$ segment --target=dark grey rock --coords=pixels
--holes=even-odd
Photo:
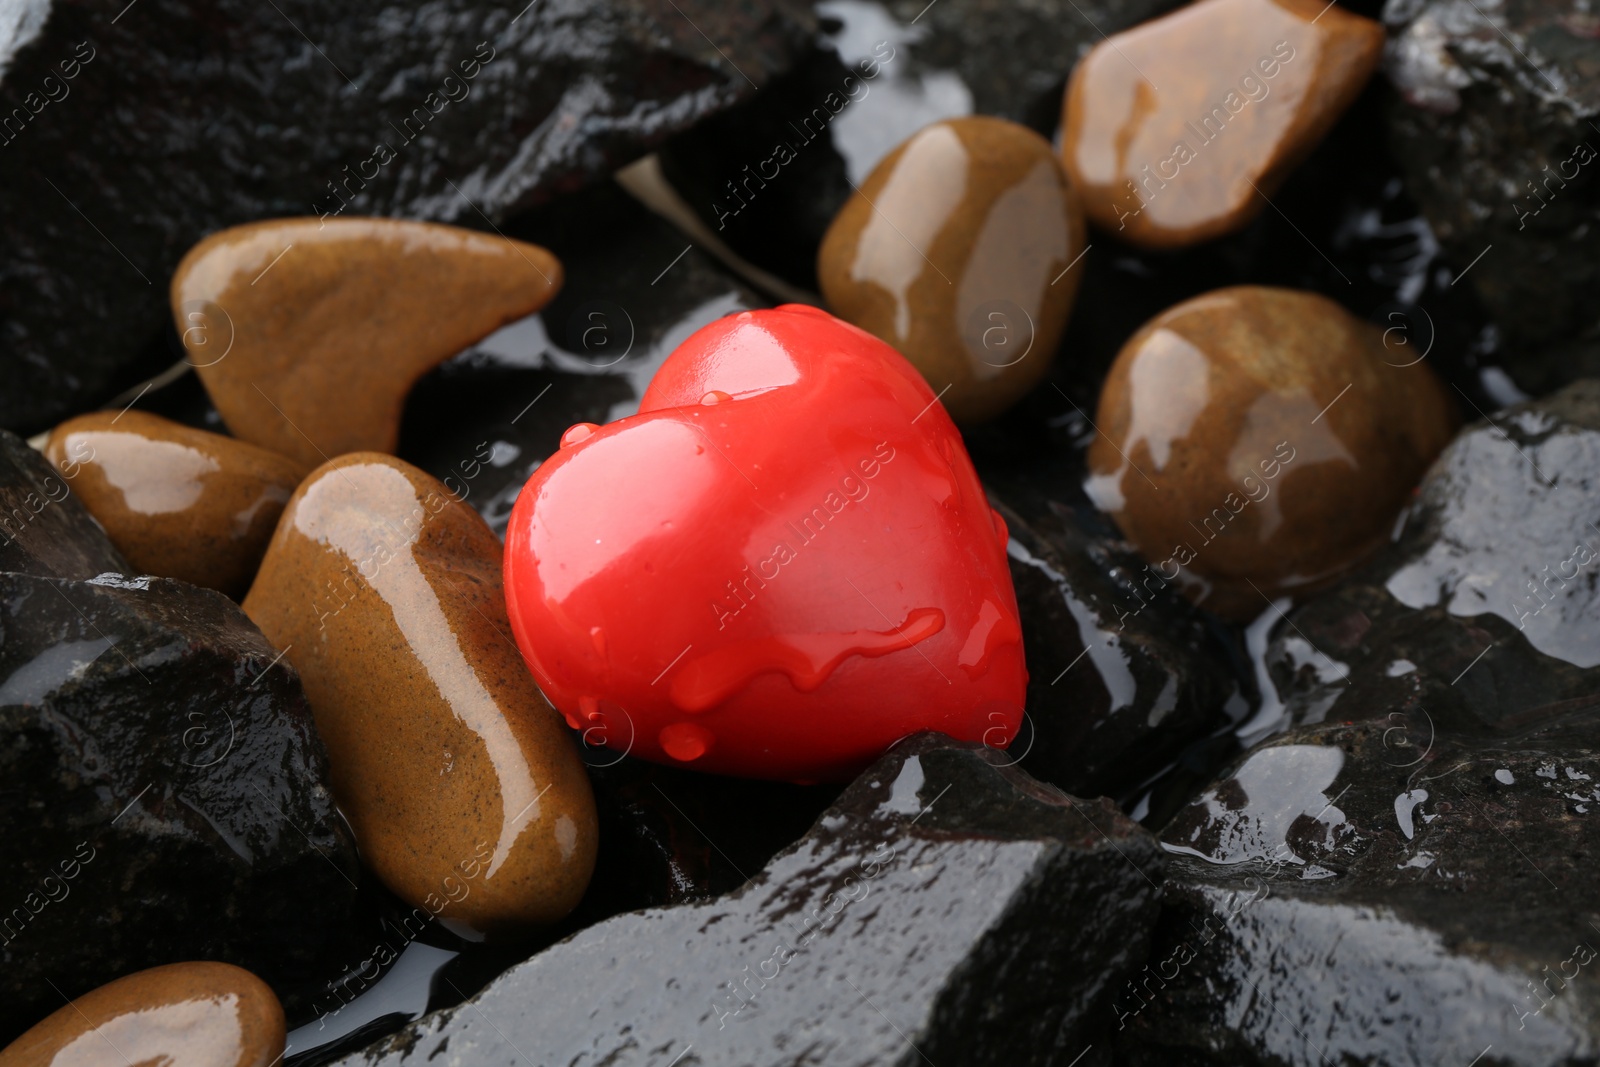
[[[1284,704],[1284,724],[1393,717],[1391,743],[1422,749],[1434,735],[1512,736],[1583,704],[1600,688],[1600,518],[1594,504],[1600,485],[1600,382],[1585,379],[1545,399],[1510,409],[1464,430],[1430,469],[1396,543],[1339,586],[1298,608],[1276,629],[1265,659]]]
[[[1147,968],[1120,989],[1114,1010],[1125,1063],[1248,1065],[1380,1064],[1395,1067],[1448,1064],[1591,1065],[1600,1051],[1600,921],[1592,890],[1597,875],[1600,754],[1595,745],[1597,700],[1579,716],[1504,741],[1440,739],[1421,757],[1395,749],[1387,722],[1303,727],[1245,756],[1162,832],[1170,861],[1165,910]]]
[[[891,0],[889,8],[900,22],[921,30],[916,51],[919,60],[934,68],[955,72],[971,92],[974,113],[1000,116],[1028,125],[1049,139],[1058,127],[1066,80],[1076,62],[1107,35],[1118,33],[1183,5],[1172,0],[1040,0],[1019,4],[1013,0],[969,0],[953,5],[915,0]]]
[[[1464,272],[1504,333],[1511,372],[1524,389],[1539,394],[1578,377],[1600,374],[1600,312],[1592,296],[1600,282],[1600,255],[1593,232],[1600,219],[1600,37],[1595,14],[1556,0],[1491,5],[1468,0],[1390,0],[1383,11],[1390,35],[1385,67],[1399,94],[1389,108],[1389,142],[1404,171],[1407,188],[1426,214],[1456,273]]]
[[[1034,781],[984,748],[923,734],[898,746],[848,788],[810,833],[736,892],[712,902],[628,914],[597,925],[514,968],[463,1006],[433,1014],[344,1064],[608,1063],[828,1064],[1069,1064],[1092,1044],[1104,1045],[1110,987],[1142,963],[1160,868],[1155,842],[1106,803],[1078,801]]]
[[[57,471],[43,456],[13,434],[0,429],[0,570],[57,578],[88,579],[104,572],[126,573],[131,569],[80,500],[71,493],[71,481],[80,469],[75,463],[92,458],[83,456],[65,471]]]
[[[171,580],[108,575],[81,581],[0,572],[0,846],[0,1043],[10,1039],[72,998],[133,970],[184,959],[216,959],[244,965],[275,986],[290,1003],[349,925],[358,869],[352,842],[324,785],[325,762],[298,679],[235,604],[220,594]]]
[[[600,819],[600,845],[595,874],[580,906],[565,926],[574,931],[622,912],[706,900],[738,888],[780,852],[799,839],[839,792],[838,786],[807,786],[703,774],[624,757],[626,738],[602,739],[591,732],[583,749]]]
[[[767,306],[767,302],[609,180],[518,218],[505,226],[507,234],[551,249],[563,262],[566,279],[560,295],[538,314],[505,328],[419,382],[407,402],[398,454],[436,476],[481,513],[502,536],[517,493],[537,466],[557,451],[562,433],[576,422],[604,423],[635,411],[650,378],[669,354],[694,331],[727,314]]]
[[[585,183],[638,156],[665,137],[746,96],[788,66],[812,35],[815,18],[800,0],[709,2],[702,0],[547,0],[527,7],[452,0],[416,7],[369,0],[332,7],[303,0],[139,0],[120,13],[65,0],[46,6],[43,29],[6,59],[0,101],[12,125],[0,133],[0,370],[8,384],[0,403],[0,425],[30,432],[106,398],[150,368],[138,361],[166,318],[166,282],[179,257],[200,237],[220,227],[263,218],[345,211],[485,225]]]
[[[1081,528],[1070,515],[1038,515],[1033,526],[1001,504],[1011,537],[1008,552],[1021,615],[1028,669],[1027,722],[1008,752],[1032,775],[1074,793],[1131,799],[1136,789],[1181,754],[1186,747],[1229,724],[1224,707],[1232,699],[1237,713],[1246,707],[1216,645],[1198,615],[1168,584],[1130,553],[1121,553]]]

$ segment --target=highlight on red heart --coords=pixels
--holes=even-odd
[[[1005,524],[988,503],[958,432],[921,376],[890,345],[813,307],[792,305],[730,316],[696,332],[667,359],[632,417],[565,435],[559,452],[536,470],[518,498],[506,535],[506,599],[516,641],[540,685],[575,730],[626,722],[634,756],[718,773],[799,781],[845,779],[908,734],[927,728],[1001,748],[1010,743],[1021,724],[1026,677],[1018,612],[1007,563]]]

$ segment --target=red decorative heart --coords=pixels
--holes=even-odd
[[[1006,525],[989,506],[957,430],[920,374],[889,345],[817,309],[794,305],[726,317],[691,336],[666,361],[643,397],[640,413],[603,427],[580,423],[527,482],[512,512],[506,545],[505,584],[511,624],[524,656],[548,697],[588,740],[656,761],[746,777],[815,780],[848,777],[908,733],[927,728],[1003,748],[1020,728],[1026,678],[1017,608],[1008,570]]]

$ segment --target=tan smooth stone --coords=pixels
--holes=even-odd
[[[52,429],[43,450],[137,573],[176,578],[239,598],[248,588],[285,504],[306,470],[299,462],[250,444],[131,409],[122,413],[100,412],[71,419]]]
[[[1355,99],[1380,60],[1384,38],[1381,24],[1320,0],[1203,0],[1103,40],[1074,69],[1064,99],[1062,158],[1092,222],[1128,242],[1151,249],[1183,248],[1243,228],[1267,205],[1267,200]]]
[[[593,871],[597,839],[596,811],[587,774],[557,712],[545,701],[512,639],[502,589],[502,545],[481,517],[429,475],[391,456],[356,452],[314,470],[294,493],[242,608],[298,670],[329,758],[332,790],[356,835],[363,859],[406,902],[486,932],[555,921],[576,906]]]
[[[394,450],[405,396],[424,373],[505,324],[535,312],[552,299],[562,283],[562,268],[554,256],[538,246],[449,226],[375,218],[295,218],[254,223],[213,233],[189,251],[173,275],[170,302],[188,357],[233,435],[312,465],[352,450]]]
[[[1011,405],[1044,376],[1056,354],[1081,276],[1081,268],[1067,269],[1083,250],[1086,229],[1078,199],[1047,142],[1029,129],[995,117],[969,117],[940,121],[918,132],[881,161],[834,219],[818,251],[818,273],[822,292],[833,313],[893,345],[913,363],[935,390],[955,421],[970,423],[993,417]]]
[[[30,1029],[0,1053],[0,1067],[270,1067],[285,1052],[285,1017],[274,991],[249,971],[221,962],[186,962],[160,966],[127,975],[75,999]]]
[[[1286,289],[1244,286],[1214,291],[1172,307],[1143,326],[1120,351],[1102,388],[1096,419],[1099,432],[1089,450],[1089,491],[1165,581],[1177,581],[1192,600],[1228,618],[1249,619],[1268,609],[1271,597],[1316,589],[1386,542],[1398,514],[1426,469],[1453,436],[1457,414],[1438,377],[1402,343],[1386,347],[1382,332],[1320,295]]]

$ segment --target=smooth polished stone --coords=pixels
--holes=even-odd
[[[285,504],[306,469],[301,463],[262,448],[131,409],[122,413],[102,412],[77,417],[55,427],[45,444],[45,455],[63,476],[70,476],[73,489],[137,573],[176,578],[239,598],[248,588]]]
[[[1073,267],[1085,244],[1083,211],[1047,141],[1029,129],[998,118],[969,117],[936,122],[916,134],[881,161],[834,219],[818,252],[818,273],[823,294],[834,313],[894,346],[919,369],[957,422],[972,423],[1000,414],[1042,378],[1053,361],[1082,273]]]
[[[189,962],[164,965],[130,974],[76,998],[36,1025],[0,1052],[0,1067],[124,1067],[159,1064],[163,1067],[268,1067],[284,1054],[286,1033],[284,1012],[271,988],[249,971],[223,962]]]
[[[1431,368],[1397,347],[1386,347],[1381,332],[1320,295],[1270,287],[1244,286],[1218,290],[1175,306],[1147,323],[1121,350],[1104,384],[1095,418],[1099,432],[1089,450],[1089,494],[1107,511],[1165,581],[1176,582],[1193,601],[1229,618],[1254,618],[1280,595],[1310,590],[1334,577],[1388,540],[1396,515],[1455,429],[1455,408]]]
[[[330,219],[296,218],[255,223],[220,231],[199,242],[178,265],[170,288],[171,311],[189,357],[229,430],[239,438],[312,465],[355,450],[394,451],[405,395],[424,373],[505,324],[537,311],[553,297],[563,281],[560,262],[538,246],[449,226],[375,218]]]
[[[1267,200],[1359,94],[1380,59],[1385,35],[1380,24],[1322,0],[1204,0],[1106,39],[1076,65],[1064,100],[1062,157],[1093,223],[1146,249],[1183,248],[1242,228],[1267,206]]]
[[[299,672],[329,758],[333,791],[353,828],[364,860],[392,890],[411,904],[485,932],[555,921],[577,905],[596,861],[596,813],[589,783],[573,742],[535,684],[510,636],[501,583],[501,544],[479,515],[429,475],[393,457],[361,452],[330,461],[307,477],[289,503],[243,608]]]

